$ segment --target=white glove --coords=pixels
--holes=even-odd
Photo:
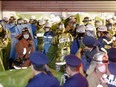
[[[26,48],[24,48],[23,51],[23,55],[25,55],[27,51],[26,52]]]

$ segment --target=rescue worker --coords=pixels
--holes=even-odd
[[[60,87],[59,81],[54,77],[47,67],[48,61],[49,63],[49,58],[44,54],[40,52],[36,51],[34,53],[33,51],[30,55],[30,60],[32,64],[32,70],[34,74],[34,76],[29,82],[26,87]]]
[[[63,86],[64,87],[88,87],[88,83],[85,77],[82,76],[79,71],[80,67],[82,63],[80,59],[74,55],[70,54],[72,55],[69,55],[65,56],[66,66],[66,71],[70,77],[67,79]]]
[[[70,47],[73,40],[73,38],[71,34],[70,33],[66,33],[65,31],[64,24],[63,23],[59,23],[58,25],[58,29],[56,31],[56,35],[52,38],[52,42],[47,54],[47,55],[50,59],[50,61],[49,66],[53,68],[55,68],[55,62],[56,64],[56,70],[59,71],[60,71],[60,65],[61,63],[61,66],[64,61],[64,56],[70,54]]]
[[[8,40],[10,40],[7,34],[8,34],[5,29],[4,29],[2,24],[0,22],[0,67],[1,67],[0,71],[7,69],[8,69],[8,63],[10,52],[10,46],[8,49],[8,47],[10,43],[9,44],[10,41]]]
[[[108,33],[107,28],[106,26],[100,26],[98,29],[98,33],[97,31],[98,36],[98,40],[101,44],[102,47],[107,50],[111,48],[112,44],[107,44],[103,39],[107,40],[108,41],[112,40],[110,39],[112,38],[108,37]]]
[[[16,37],[19,41],[18,42],[15,46],[16,54],[17,52],[17,57],[15,61],[14,62],[14,66],[17,67],[26,67],[30,66],[31,62],[30,64],[30,60],[29,56],[30,58],[30,53],[34,51],[34,46],[31,35],[27,27],[26,27],[22,30],[22,34],[20,34]]]
[[[66,30],[65,31],[69,33],[73,36],[74,35],[74,31],[76,27],[77,23],[77,19],[73,16],[71,17],[70,18],[68,25],[66,26]]]
[[[90,66],[94,68],[91,68],[91,74],[89,74],[87,78],[89,85],[89,87],[108,87],[107,82],[106,84],[106,79],[103,78],[107,75],[111,75],[110,74],[108,67],[108,64],[109,62],[107,54],[103,52],[100,51],[96,53],[93,57],[93,59]]]
[[[24,18],[23,23],[25,24],[29,24],[29,20],[26,18]]]
[[[83,25],[79,25],[76,29],[76,36],[73,41],[71,45],[70,55],[71,54],[76,54],[77,52],[80,47],[80,42],[81,44],[82,39],[86,34],[85,29],[87,28]]]
[[[80,56],[78,54],[76,54],[79,58],[81,58],[82,61],[83,67],[84,68],[84,71],[86,76],[87,75],[87,71],[89,67],[92,60],[94,54],[99,51],[99,49],[96,43],[98,41],[94,38],[90,36],[85,36],[83,37],[82,42],[81,44],[84,44],[84,46],[82,47],[80,46],[79,50],[78,51],[80,52]],[[81,51],[80,51],[81,48]],[[78,53],[78,52],[77,53]]]
[[[38,40],[38,49],[41,53],[42,52],[44,45],[44,35],[45,31],[44,28],[45,24],[44,26],[45,22],[46,21],[42,20],[40,21],[39,22],[37,26],[37,29],[35,33],[36,33],[36,36]]]
[[[114,78],[113,77],[110,82],[115,83],[113,84],[108,84],[108,87],[116,87],[115,79],[114,79],[115,77],[116,79],[116,69],[115,71],[116,67],[116,48],[110,48],[108,51],[109,62],[108,67],[110,72],[113,76]]]
[[[45,53],[47,53],[50,46],[51,46],[51,42],[54,35],[54,33],[51,29],[51,25],[48,21],[45,25],[44,30],[45,30],[44,37],[44,44],[43,53],[47,54]]]

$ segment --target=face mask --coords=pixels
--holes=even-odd
[[[29,38],[29,34],[27,34],[23,35],[24,38],[27,39]]]
[[[105,73],[106,71],[106,66],[104,65],[100,66],[99,65],[98,69],[101,73]]]
[[[102,34],[98,33],[98,37],[102,36],[100,35]]]
[[[18,24],[21,24],[22,22],[22,20],[20,20],[19,19]]]
[[[45,31],[48,32],[49,30],[49,28],[45,28]]]
[[[112,28],[112,26],[108,26],[108,29],[111,30]]]

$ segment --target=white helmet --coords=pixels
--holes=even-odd
[[[88,24],[86,27],[86,30],[94,31],[95,29],[95,28],[92,24]]]
[[[26,20],[28,22],[30,21],[26,18],[23,19]]]
[[[44,20],[40,20],[39,23],[39,25],[41,25],[45,24],[45,21]]]
[[[93,61],[95,61],[95,62],[100,64],[107,63],[108,63],[108,57],[106,53],[104,52],[100,52],[100,51],[93,56]],[[105,62],[104,59],[103,58],[105,58]]]
[[[85,31],[86,27],[84,25],[80,25],[76,31],[76,32],[81,33],[85,33]]]
[[[103,31],[101,32],[107,31],[107,27],[102,25],[98,28],[98,31]]]
[[[30,19],[36,19],[36,17],[35,16],[31,16]]]

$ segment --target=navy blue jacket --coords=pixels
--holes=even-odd
[[[79,73],[80,74],[76,74],[67,80],[65,84],[64,83],[63,87],[88,87],[88,83],[85,77],[84,77]]]
[[[41,73],[37,75],[32,78],[29,82],[26,87],[60,87],[60,85],[57,79],[54,77],[53,76],[42,73]]]

